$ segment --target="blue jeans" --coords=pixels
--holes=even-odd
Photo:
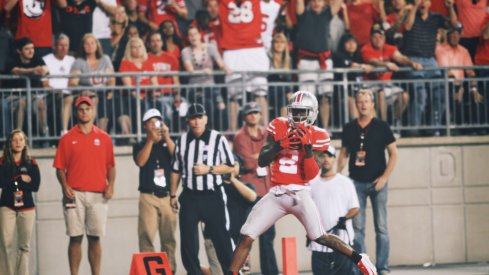
[[[414,84],[414,90],[410,90],[409,119],[409,125],[414,126],[422,125],[422,118],[426,109],[426,102],[428,98],[428,94],[426,88],[426,84],[429,84],[431,94],[430,103],[431,114],[427,121],[430,125],[437,126],[441,125],[441,118],[444,113],[445,103],[445,92],[443,84],[439,82],[429,82],[431,83],[418,82]],[[442,76],[441,71],[437,70],[424,71],[414,71],[407,73],[407,79],[440,79]],[[424,68],[431,67],[439,67],[435,59],[435,58],[416,57],[410,56],[409,58],[413,61],[422,64]]]
[[[260,263],[260,267],[262,275],[275,275],[279,274],[275,254],[274,249],[275,229],[274,225],[269,228],[269,229],[259,236],[259,241]]]
[[[378,271],[389,271],[389,266],[388,262],[389,254],[389,240],[387,222],[387,202],[388,188],[386,183],[384,188],[377,193],[373,184],[364,182],[354,181],[354,183],[358,197],[360,206],[360,211],[358,215],[353,218],[353,225],[355,233],[354,248],[360,253],[366,253],[365,240],[365,232],[366,208],[367,198],[370,197],[372,206],[376,238],[376,266]]]

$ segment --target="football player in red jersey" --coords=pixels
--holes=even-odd
[[[330,140],[326,131],[313,125],[318,114],[318,102],[315,96],[305,91],[299,91],[292,95],[287,111],[287,118],[279,117],[270,122],[268,129],[269,134],[267,142],[261,150],[258,161],[261,167],[270,165],[272,188],[253,208],[241,230],[242,237],[234,253],[230,271],[238,272],[246,260],[254,240],[280,218],[288,214],[293,214],[303,225],[307,232],[308,238],[339,252],[349,257],[357,266],[363,274],[377,274],[375,266],[371,262],[366,254],[359,254],[335,235],[329,234],[322,228],[318,212],[311,196],[308,182],[318,175],[319,169],[313,157],[313,151],[325,151],[329,146]]]

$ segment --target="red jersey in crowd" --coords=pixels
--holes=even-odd
[[[19,0],[18,5],[18,16],[17,31],[14,39],[18,39],[22,37],[29,37],[34,43],[35,47],[45,47],[52,48],[52,21],[51,0]]]
[[[270,164],[272,186],[292,184],[305,184],[315,177],[319,171],[319,168],[314,159],[314,157],[309,158],[305,158],[305,153],[304,149],[296,150],[282,149],[278,154],[274,161]],[[275,141],[278,141],[284,139],[292,129],[291,128],[287,118],[279,117],[270,122],[267,130],[273,137]],[[312,139],[312,146],[313,150],[325,151],[329,147],[330,141],[329,136],[325,130],[314,126],[309,127]]]
[[[151,66],[151,70],[155,72],[172,72],[170,71],[179,72],[179,63],[177,59],[172,55],[166,52],[162,52],[159,56],[155,56],[150,54],[148,56],[148,62]],[[170,85],[174,84],[173,77],[171,76],[157,76],[158,84],[163,85]],[[171,89],[164,89],[164,93],[169,93]]]
[[[377,59],[381,61],[390,61],[393,59],[394,53],[398,50],[395,46],[384,44],[383,48],[378,50],[372,47],[371,43],[370,43],[363,46],[361,50],[362,59],[366,62],[368,62],[373,59]],[[386,72],[382,73],[373,73],[366,77],[367,79],[376,80],[390,80],[392,77],[392,72]]]
[[[489,39],[483,39],[482,36],[479,40],[479,44],[478,44],[475,56],[475,64],[478,65],[489,65]],[[482,22],[480,29],[480,33],[482,33],[483,28],[488,24],[489,24],[489,14],[487,14]]]
[[[153,67],[151,65],[149,57],[142,65],[141,67],[137,67],[134,62],[124,59],[122,60],[119,71],[122,72],[137,72],[135,73],[144,72],[151,72],[153,71]],[[139,78],[140,82],[140,85],[144,86],[151,85],[150,77],[144,76],[143,76]],[[131,77],[131,85],[135,86],[136,84],[136,79],[135,77]]]
[[[166,20],[172,20],[177,27],[176,14],[176,10],[168,4],[169,0],[139,0],[139,12],[143,12],[148,14],[148,19],[149,19],[159,25]],[[185,0],[174,0],[176,4],[179,8],[186,8]]]
[[[230,50],[248,48],[254,48],[263,46],[261,38],[261,30],[262,18],[260,6],[260,0],[242,0],[239,6],[234,0],[220,0],[219,5],[219,14],[222,26],[222,37],[220,43],[221,48],[225,50]]]
[[[374,22],[378,20],[379,14],[373,4],[369,3],[363,3],[359,4],[349,4],[347,5],[349,21],[350,21],[350,32],[355,35],[358,41],[359,45],[363,45],[369,43],[370,34],[370,30]]]

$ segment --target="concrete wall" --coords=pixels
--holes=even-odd
[[[389,227],[391,239],[390,265],[410,265],[428,262],[439,263],[454,263],[484,261],[489,260],[489,168],[489,137],[463,137],[465,138],[402,139],[398,142],[399,148],[399,161],[389,183]],[[103,239],[103,274],[113,275],[128,274],[132,253],[137,252],[137,193],[138,170],[132,160],[130,148],[117,148],[117,175],[115,197],[110,203],[107,235]],[[42,174],[42,184],[37,196],[37,221],[33,241],[31,263],[32,274],[53,275],[68,274],[67,248],[68,240],[66,236],[61,203],[61,190],[51,166],[54,150],[40,150],[34,152],[40,163]],[[304,248],[305,232],[302,227],[293,217],[287,216],[278,222],[275,244],[277,257],[281,266],[281,236],[297,236],[299,269],[310,270],[310,253]],[[375,243],[371,211],[368,213],[367,247],[371,258],[375,259]],[[256,271],[260,268],[256,243],[252,252],[252,270]],[[81,274],[89,274],[89,266],[87,261],[85,240]],[[185,274],[179,258],[177,274]],[[201,249],[202,263],[207,262]]]

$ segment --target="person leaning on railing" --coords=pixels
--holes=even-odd
[[[97,124],[102,130],[107,131],[110,116],[113,113],[111,101],[113,96],[112,91],[106,89],[115,85],[115,78],[110,76],[93,76],[81,77],[75,75],[86,74],[111,74],[115,72],[110,58],[104,54],[100,44],[95,36],[89,32],[83,36],[78,56],[71,68],[70,74],[75,76],[69,80],[69,87],[80,87],[78,90],[80,96],[87,96],[91,98],[95,104],[98,118]]]
[[[155,76],[147,76],[143,75],[138,78],[131,76],[124,76],[121,78],[123,85],[131,88],[130,95],[125,92],[118,93],[116,106],[118,106],[116,115],[121,125],[123,135],[131,133],[131,121],[133,125],[137,125],[135,113],[137,104],[140,104],[141,112],[146,112],[146,98],[149,92],[146,88],[140,90],[139,98],[137,98],[137,92],[135,88],[137,84],[136,81],[139,81],[140,86],[158,85],[157,80]],[[149,61],[145,46],[141,38],[137,37],[133,37],[127,42],[125,53],[118,72],[125,72],[140,73],[154,70],[153,69]],[[128,117],[132,109],[132,117]],[[117,102],[122,99],[121,103]]]

